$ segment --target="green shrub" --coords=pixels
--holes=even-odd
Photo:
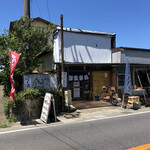
[[[4,76],[2,71],[0,71],[0,86],[2,83],[3,76]]]
[[[6,118],[10,118],[10,115],[11,109],[15,109],[15,103],[10,100],[12,99],[8,98],[7,98],[4,104],[4,113],[6,117]]]
[[[11,120],[9,119],[7,119],[0,124],[0,128],[6,128],[11,127]]]
[[[41,105],[39,106],[41,107],[43,103],[44,97],[46,92],[53,94],[55,101],[56,108],[59,102],[60,103],[59,101],[58,103],[60,96],[61,98],[62,94],[61,90],[54,89],[48,90],[29,89],[25,90],[27,91],[21,91],[14,95],[14,101],[11,101],[10,98],[6,98],[8,99],[5,101],[4,107],[4,111],[6,118],[14,118],[14,115],[20,115],[23,110],[24,112],[24,110],[26,106],[26,102],[30,103],[31,102]],[[40,109],[42,108],[38,108]],[[26,115],[25,113],[24,115]],[[14,114],[11,114],[12,113]]]

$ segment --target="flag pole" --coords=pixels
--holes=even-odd
[[[11,51],[9,47],[9,58],[10,70],[10,74],[9,78],[12,78],[10,77],[11,75],[11,64],[10,51]],[[10,106],[10,114],[12,112],[12,108]],[[10,80],[11,87],[11,91],[10,92],[12,91],[12,85]],[[13,77],[13,74],[12,75]]]
[[[124,93],[123,95],[122,106],[123,109],[124,107]]]
[[[15,82],[13,78],[13,74],[19,60],[20,54],[16,53],[17,52],[10,51],[10,79],[11,87],[10,98],[13,102],[14,98],[14,95],[16,91],[15,90]]]
[[[10,73],[11,75],[11,67],[10,54],[10,47],[9,49],[9,61],[10,69]],[[9,81],[10,79],[10,75],[9,76]],[[12,89],[12,84],[11,87]],[[11,85],[11,82],[10,83]],[[11,90],[11,89],[10,88],[10,90]],[[11,109],[11,108],[10,107],[10,109]]]
[[[11,51],[9,47],[9,59],[10,71],[10,75],[11,73],[11,65],[10,52]],[[11,118],[13,114],[12,107],[11,105],[10,108],[10,115],[9,113],[10,116],[9,117]],[[11,84],[11,88],[10,91],[12,89],[12,85]],[[10,81],[10,76],[9,75],[9,79]],[[11,83],[12,82],[10,82],[10,83]],[[12,101],[12,100],[11,99],[11,101]]]

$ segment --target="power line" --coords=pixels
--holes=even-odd
[[[38,9],[40,16],[41,17],[42,17],[39,5],[37,0],[36,1],[36,2]]]
[[[48,0],[46,0],[47,10],[48,12],[49,20],[50,22],[50,13],[48,4]]]
[[[40,8],[37,0],[30,0],[30,6],[31,6],[31,14],[32,14],[32,17],[31,18],[37,13],[34,13],[35,8],[37,8],[37,11],[38,11],[38,17],[40,17],[43,16],[41,14]],[[35,1],[37,6],[34,5],[35,4]],[[36,7],[34,8],[34,7]]]
[[[30,17],[32,18],[34,13],[33,12],[33,7],[32,3],[33,5],[33,0],[30,0]]]

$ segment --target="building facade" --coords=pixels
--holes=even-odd
[[[113,33],[108,33],[93,31],[81,30],[75,29],[65,28],[63,29],[64,53],[64,70],[67,74],[67,85],[65,89],[71,89],[72,93],[72,96],[73,100],[93,100],[94,95],[99,94],[101,91],[103,86],[107,86],[110,87],[112,82],[111,79],[112,69],[111,64],[112,60],[111,53],[111,49],[115,47],[115,36],[117,36]],[[54,49],[53,54],[54,58],[54,62],[56,65],[58,70],[59,70],[57,75],[61,78],[61,61],[62,63],[61,56],[61,31],[58,27],[54,34]]]

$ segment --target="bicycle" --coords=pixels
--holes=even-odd
[[[111,87],[110,90],[109,90],[107,86],[103,86],[102,88],[102,92],[100,93],[100,97],[101,97],[103,93],[107,93],[108,95],[103,98],[103,100],[106,100],[110,102],[111,103],[113,104],[111,105],[117,106],[117,105],[119,102],[118,98],[115,92],[115,87]]]

